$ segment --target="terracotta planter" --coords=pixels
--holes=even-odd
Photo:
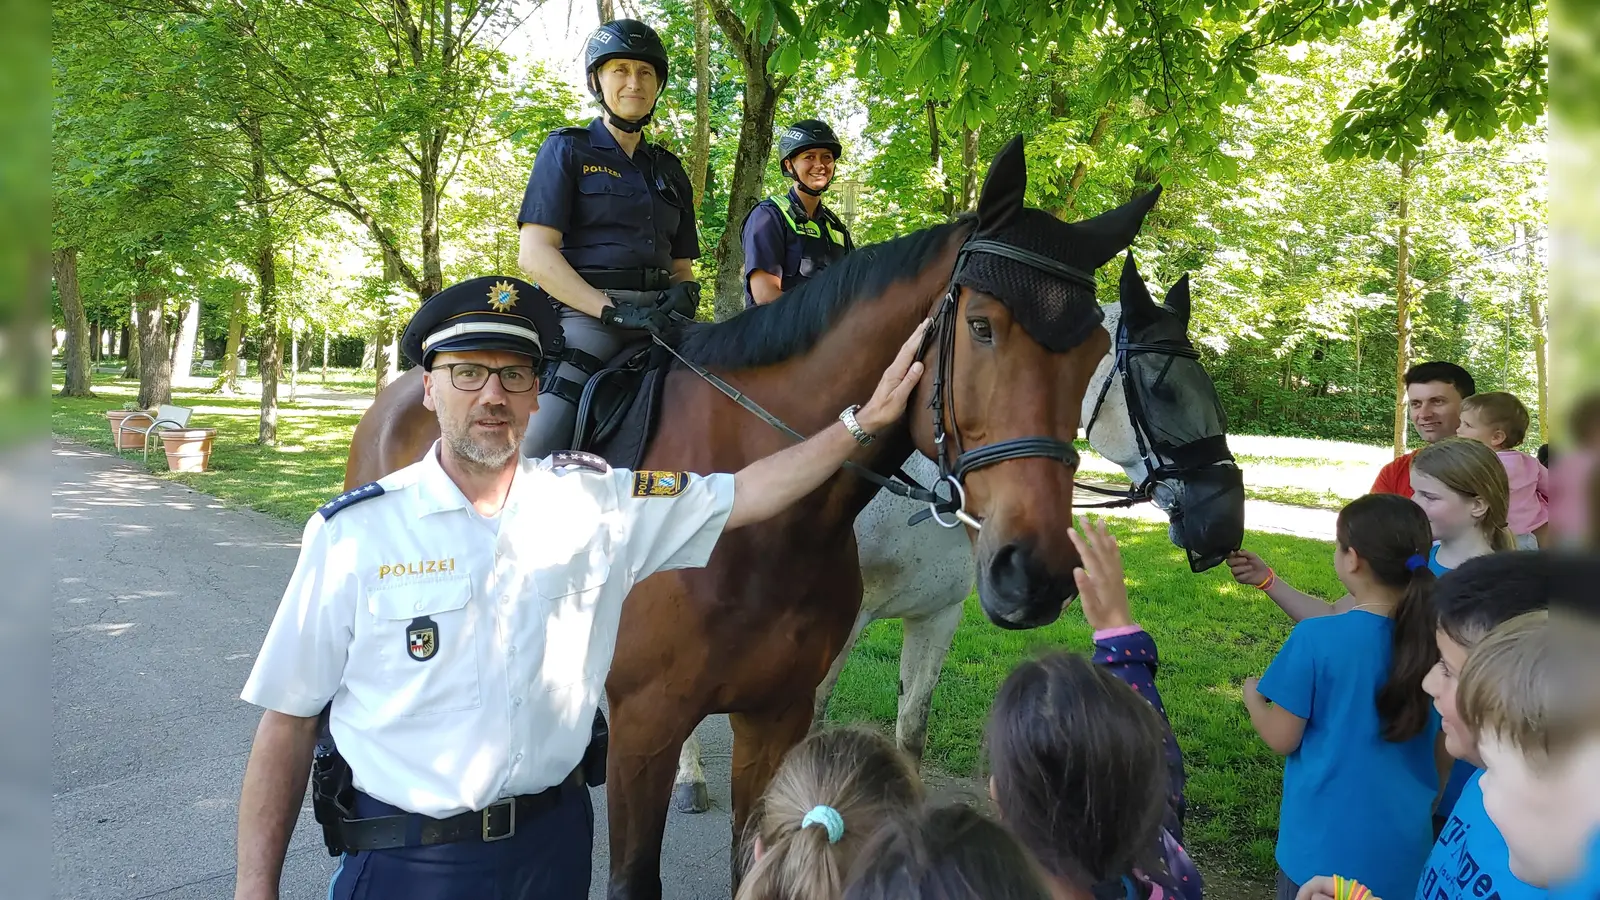
[[[124,419],[131,415],[146,414],[144,410],[105,410],[114,444],[117,450],[141,450],[144,445],[144,433],[129,430],[122,430],[119,436],[119,427]],[[148,426],[150,420],[142,417],[135,425],[142,428]]]
[[[159,431],[165,448],[169,469],[175,472],[205,472],[207,468],[215,434],[215,428],[196,429],[164,429]]]

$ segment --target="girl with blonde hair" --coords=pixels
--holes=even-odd
[[[1434,540],[1427,564],[1439,576],[1472,558],[1489,553],[1515,549],[1515,540],[1508,526],[1509,484],[1505,469],[1494,452],[1478,441],[1457,437],[1437,442],[1419,450],[1412,464],[1413,500],[1424,510],[1429,520]]]
[[[912,814],[923,801],[923,788],[910,760],[882,735],[869,730],[846,727],[815,732],[790,750],[752,814],[744,843],[753,857],[735,900],[840,900],[848,872],[873,835],[889,820]]]

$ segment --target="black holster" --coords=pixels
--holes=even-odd
[[[605,784],[609,736],[608,724],[602,712],[597,708],[592,728],[591,740],[586,749],[580,765],[585,782],[591,788]]]
[[[328,730],[326,708],[321,717],[319,738],[314,751],[311,775],[311,785],[314,817],[323,830],[324,842],[330,855],[337,857],[347,852],[341,829],[343,820],[355,818],[354,808],[355,794],[352,770],[339,753]]]

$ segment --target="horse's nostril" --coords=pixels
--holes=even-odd
[[[1015,544],[1007,544],[998,550],[991,559],[989,568],[990,584],[1006,596],[1024,596],[1028,593],[1029,579],[1026,567],[1026,554]]]

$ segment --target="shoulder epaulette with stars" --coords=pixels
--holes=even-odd
[[[324,504],[317,511],[325,521],[330,519],[339,511],[357,503],[384,494],[384,488],[377,482],[372,482],[343,493]]]
[[[560,451],[550,455],[552,469],[577,467],[586,468],[604,474],[609,473],[611,468],[604,458],[596,454],[580,451]]]

